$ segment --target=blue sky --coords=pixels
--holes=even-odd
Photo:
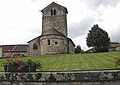
[[[120,32],[120,8],[120,0],[65,0],[56,0],[53,2],[55,2],[66,7],[67,7],[68,11],[67,19],[68,21],[68,30],[69,37],[73,40],[76,45],[81,45],[82,49],[86,50],[87,49],[88,49],[86,45],[86,38],[87,34],[90,29],[94,24],[98,24],[99,26],[100,27],[106,31],[107,31],[111,39],[111,41],[116,42],[120,42],[119,34]],[[39,11],[41,10],[48,5],[54,1],[52,0],[0,0],[0,30],[1,28],[0,35],[0,45],[9,44],[25,44],[30,40],[40,35],[41,34],[42,24],[42,13]]]

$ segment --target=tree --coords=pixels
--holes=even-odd
[[[75,49],[75,53],[80,53],[81,51],[81,46],[79,44]]]
[[[100,28],[99,27],[97,24],[95,25],[91,28],[91,31],[90,29],[86,39],[87,43],[88,48],[89,47],[93,47],[96,52],[107,52],[109,47],[110,41],[110,39],[107,32]]]

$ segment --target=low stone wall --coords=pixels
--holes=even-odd
[[[61,71],[55,72],[38,72],[28,73],[30,72],[26,73],[20,73],[4,72],[0,72],[0,85],[120,85],[120,70],[103,70],[101,71],[75,71],[59,72]]]

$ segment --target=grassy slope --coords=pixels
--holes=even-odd
[[[115,60],[116,56],[118,58],[120,58],[120,52],[111,52],[109,53],[99,53],[83,54],[68,54],[54,55],[44,56],[40,56],[36,57],[38,56],[30,57],[35,61],[41,61],[43,65],[44,69],[43,67],[43,71],[53,71],[58,70],[56,71],[67,70],[89,70],[104,69],[114,69],[115,67]],[[0,65],[1,64],[6,61],[1,59],[0,61]],[[0,70],[3,71],[3,67],[1,67]],[[21,59],[25,60],[25,58],[23,58]]]

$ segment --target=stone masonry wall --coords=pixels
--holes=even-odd
[[[74,53],[75,52],[75,48],[71,41],[69,39],[69,53]]]
[[[56,35],[48,35],[50,36],[45,36],[41,37],[41,41],[40,39],[41,43],[40,41],[41,45],[41,55],[50,54],[55,54],[60,53],[58,54],[63,53],[67,53],[67,45],[66,38],[62,36]],[[48,45],[48,40],[50,40],[50,45]]]
[[[59,72],[38,72],[28,73],[30,72],[26,73],[12,73],[6,72],[8,73],[2,72],[0,74],[0,85],[120,85],[120,70],[104,70],[102,71],[75,71]]]
[[[42,13],[43,13],[42,20],[42,33],[46,32],[48,29],[53,28],[62,33],[66,36],[67,36],[67,15],[65,11],[65,8],[59,5],[53,4],[51,5],[45,9]],[[56,15],[51,15],[51,10],[56,10]]]
[[[30,42],[29,41],[28,48],[28,55],[31,56],[37,56],[41,55],[40,52],[40,41],[39,37],[35,39]],[[38,49],[36,50],[33,49],[33,44],[36,43],[38,47]]]

